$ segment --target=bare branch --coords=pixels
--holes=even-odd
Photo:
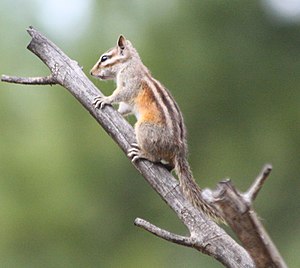
[[[238,192],[229,180],[219,183],[218,188],[212,195],[216,199],[211,203],[222,212],[224,218],[228,224],[237,235],[245,248],[248,251],[258,268],[271,267],[286,268],[287,266],[260,221],[252,207],[252,202],[257,194],[263,183],[268,176],[271,170],[271,166],[267,165],[263,170],[260,176],[255,181],[246,195]]]
[[[244,193],[244,200],[248,202],[250,203],[248,204],[252,204],[267,178],[268,178],[272,170],[272,166],[268,164],[264,166],[261,172],[250,187],[246,193]]]
[[[142,228],[147,231],[157,236],[170,242],[171,242],[189,247],[191,247],[193,246],[192,239],[189,237],[181,236],[170,232],[160,228],[156,226],[145,220],[138,218],[136,218],[134,222],[135,225]]]
[[[2,75],[1,77],[1,81],[4,82],[20,84],[27,85],[52,85],[57,84],[57,82],[55,78],[51,75],[50,75],[46,77],[20,77],[14,76]]]

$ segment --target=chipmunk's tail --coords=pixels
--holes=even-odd
[[[175,171],[179,179],[181,189],[183,193],[193,205],[216,222],[220,222],[225,223],[224,219],[220,215],[215,209],[202,198],[201,194],[202,190],[197,184],[193,177],[188,161],[184,158],[177,157],[175,160]]]

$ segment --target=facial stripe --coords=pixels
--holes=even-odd
[[[113,59],[105,61],[103,65],[103,67],[107,68],[111,67],[115,65],[123,62],[123,60],[119,58],[120,59],[116,58],[113,58]]]
[[[111,49],[101,55],[98,62],[100,68],[100,65],[106,68],[108,68],[112,66],[121,62],[119,57],[117,57],[118,53],[117,54],[117,49],[113,48],[114,49]],[[105,55],[109,58],[106,61],[102,62],[101,63],[101,58]]]

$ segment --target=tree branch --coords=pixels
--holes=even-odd
[[[261,189],[264,183],[269,176],[272,170],[272,166],[270,165],[266,165],[250,187],[247,192],[243,194],[244,200],[248,202],[250,206],[253,203],[257,195]]]
[[[14,76],[2,75],[1,77],[1,81],[4,82],[20,84],[27,85],[52,85],[57,84],[56,79],[51,75],[50,75],[46,77],[20,77]]]
[[[285,268],[287,267],[283,259],[261,223],[253,208],[253,202],[264,182],[269,175],[272,169],[271,165],[266,165],[260,174],[255,180],[254,182],[246,193],[239,193],[237,189],[233,185],[230,180],[219,183],[217,190],[209,195],[214,197],[206,200],[209,202],[222,212],[222,215],[228,224],[237,235],[245,248],[249,252],[257,267],[276,267]]]
[[[135,225],[142,228],[147,231],[157,236],[170,242],[189,247],[193,247],[193,243],[194,244],[191,237],[187,237],[175,234],[160,228],[156,226],[145,220],[138,218],[136,218],[134,222]]]
[[[180,244],[179,242],[183,241],[181,244],[195,248],[200,251],[213,257],[227,267],[254,267],[254,263],[245,249],[239,245],[218,226],[193,207],[185,198],[178,188],[178,183],[170,173],[160,165],[155,164],[145,160],[141,160],[133,164],[151,186],[165,201],[189,230],[191,237],[187,238],[176,235],[140,221],[136,222],[141,226],[167,240]],[[103,110],[94,109],[92,104],[95,97],[99,95],[99,91],[84,74],[81,67],[67,56],[53,43],[36,30],[31,27],[27,30],[32,39],[27,48],[36,55],[49,67],[51,74],[48,78],[34,78],[28,79],[4,76],[2,76],[2,81],[11,82],[25,81],[25,84],[56,84],[60,84],[70,92],[89,112],[122,149],[126,153],[135,140],[135,136],[131,125],[116,111],[110,106],[105,106]]]

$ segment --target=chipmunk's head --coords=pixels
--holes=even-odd
[[[96,77],[102,80],[114,80],[119,72],[123,69],[132,57],[136,52],[132,45],[130,41],[126,39],[122,34],[117,41],[117,45],[113,48],[108,50],[108,51],[101,55],[99,59],[90,72],[92,76]]]

